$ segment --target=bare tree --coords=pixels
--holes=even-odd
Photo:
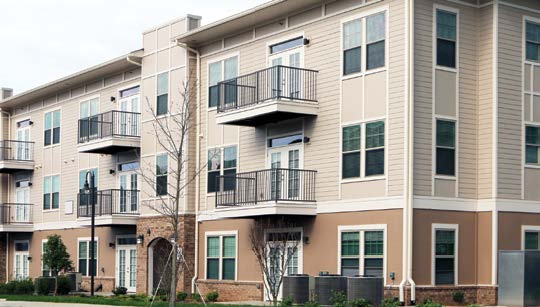
[[[255,255],[262,274],[263,282],[267,298],[271,300],[274,305],[277,304],[281,287],[283,283],[284,276],[288,274],[289,265],[295,256],[302,239],[299,231],[295,230],[295,224],[288,221],[284,218],[275,219],[269,218],[255,219],[251,226],[249,238],[251,249]]]
[[[190,155],[188,151],[188,142],[196,137],[196,114],[197,110],[196,99],[196,81],[189,78],[178,87],[180,99],[176,101],[171,98],[166,113],[157,110],[146,97],[147,108],[151,113],[153,129],[150,133],[155,139],[160,151],[166,154],[166,168],[158,160],[144,163],[140,171],[140,176],[149,188],[147,190],[152,194],[145,197],[155,199],[148,202],[147,206],[164,218],[171,230],[171,236],[170,241],[172,245],[171,264],[163,266],[170,269],[170,274],[164,272],[164,277],[170,277],[170,282],[164,283],[170,286],[169,298],[170,306],[175,306],[177,285],[180,271],[183,269],[179,260],[184,260],[179,243],[180,232],[179,225],[185,195],[188,187],[206,166],[205,163],[201,168],[195,164],[195,151]],[[142,157],[141,161],[146,160]]]

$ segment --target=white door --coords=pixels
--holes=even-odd
[[[16,189],[15,222],[30,222],[30,214],[29,197],[30,191],[28,187],[23,188],[18,188]]]
[[[278,299],[282,299],[282,290],[283,280],[279,281],[282,276],[281,272],[283,266],[282,259],[287,263],[283,276],[287,276],[299,274],[302,274],[302,241],[296,241],[294,242],[288,242],[284,249],[281,244],[276,245],[274,242],[269,242],[268,255],[269,271],[270,277],[266,280],[271,281],[269,287],[279,287],[278,292]],[[267,300],[271,299],[271,293],[266,293]],[[282,253],[286,252],[285,255]]]
[[[121,113],[120,114],[120,134],[124,136],[139,136],[139,119],[138,114],[135,114],[140,112],[139,95],[133,95],[127,97],[121,98],[119,104]]]
[[[118,287],[123,287],[127,288],[128,292],[136,292],[137,258],[137,251],[136,245],[117,245],[117,251],[116,282]]]
[[[17,150],[16,159],[19,160],[30,160],[30,127],[26,127],[22,128],[17,129]]]
[[[14,248],[15,249],[14,256],[14,270],[13,274],[15,278],[19,280],[24,279],[29,277],[29,259],[28,261],[29,253],[29,241],[14,241]]]
[[[138,210],[138,192],[137,194],[138,186],[138,176],[136,171],[128,171],[119,173],[119,186],[120,194],[118,200],[118,209],[117,207],[119,213],[136,213]]]
[[[271,170],[270,173],[271,179],[271,194],[272,200],[293,200],[301,196],[300,174],[298,170],[302,167],[302,145],[293,145],[289,146],[268,149],[268,166]]]
[[[298,48],[276,54],[269,57],[269,67],[283,66],[279,69],[276,68],[271,71],[270,79],[271,93],[275,96],[284,98],[293,99],[302,97],[301,91],[302,77],[303,76],[300,71],[292,68],[299,68],[303,67],[302,49]]]

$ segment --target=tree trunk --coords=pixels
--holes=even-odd
[[[169,306],[171,307],[175,307],[176,299],[177,274],[177,251],[178,253],[177,244],[177,238],[176,234],[177,232],[175,229],[174,243],[172,247],[173,251],[172,252],[171,272],[170,295],[170,302]]]

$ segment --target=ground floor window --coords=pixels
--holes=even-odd
[[[29,277],[29,259],[28,261],[29,253],[29,241],[15,241],[14,244],[14,279],[24,279]]]
[[[527,250],[540,250],[540,230],[538,231],[526,230],[524,236],[524,249]]]
[[[93,263],[91,259],[90,247],[91,239],[79,239],[78,246],[78,271],[84,276],[90,276],[93,270],[95,272],[94,276],[97,275],[98,243],[97,245],[97,239],[94,243],[94,257],[95,261]]]
[[[452,285],[457,283],[456,272],[457,263],[456,259],[457,249],[457,225],[438,225],[440,226],[434,226],[433,236],[434,234],[434,277],[434,281],[435,285]]]
[[[51,271],[49,268],[43,261],[41,262],[42,268],[42,276],[47,277],[53,276],[52,275]],[[47,240],[42,240],[42,260],[43,258],[43,253],[44,255],[47,251]]]
[[[236,279],[236,243],[237,234],[223,234],[207,234],[206,243],[206,279],[232,280]]]
[[[384,261],[385,239],[385,229],[381,227],[364,228],[366,227],[352,227],[348,228],[344,227],[340,227],[340,265],[341,275],[346,276],[354,276],[358,275],[384,277]]]

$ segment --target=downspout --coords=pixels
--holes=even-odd
[[[142,64],[138,62],[131,59],[131,55],[127,55],[126,57],[126,61],[132,64],[136,65],[140,67],[142,67]]]
[[[200,81],[200,55],[199,51],[192,48],[183,43],[176,41],[176,44],[181,47],[188,51],[195,53],[196,55],[197,68],[196,73],[197,94],[196,105],[196,116],[196,162],[197,172],[200,168],[200,117],[201,119],[200,110],[200,96],[201,92]],[[194,272],[192,280],[192,288],[191,292],[196,294],[196,282],[198,278],[198,249],[199,231],[198,214],[200,202],[200,176],[201,175],[197,174],[197,180],[195,180],[196,186],[195,196],[196,200],[195,205],[195,247]]]

